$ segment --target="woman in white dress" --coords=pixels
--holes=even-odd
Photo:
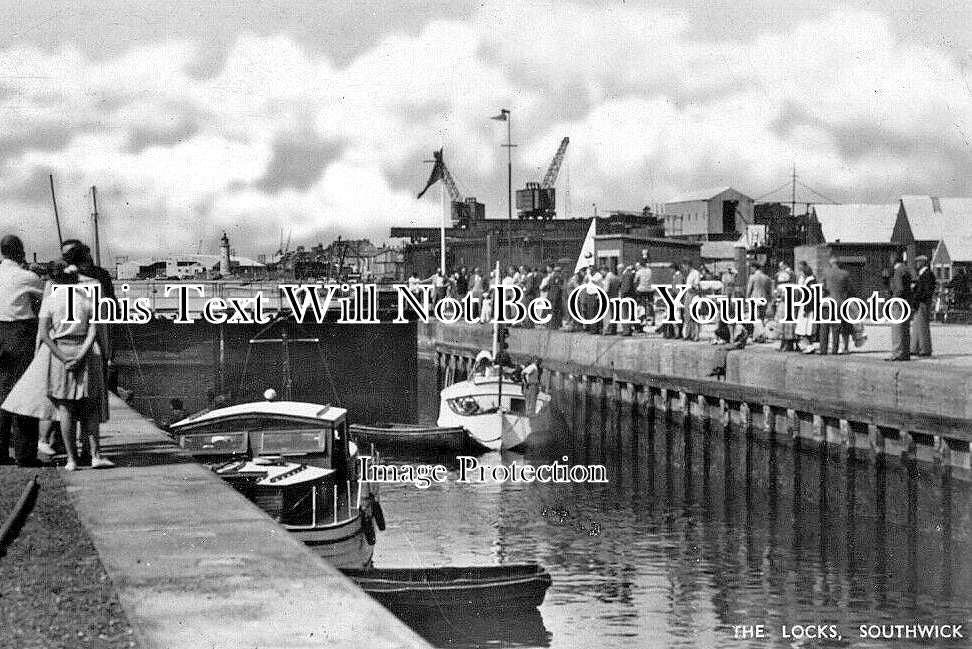
[[[815,352],[815,345],[811,340],[814,334],[814,315],[813,310],[801,305],[797,315],[797,319],[795,329],[795,334],[797,338],[797,348],[804,353],[811,354]],[[799,278],[798,285],[808,287],[817,282],[812,269],[806,261],[801,261],[798,266],[799,270]]]
[[[38,345],[33,361],[1,406],[4,410],[41,419],[58,419],[67,455],[66,470],[72,471],[77,468],[75,426],[79,421],[83,432],[89,441],[93,468],[106,468],[114,465],[100,454],[99,425],[108,417],[101,351],[104,347],[102,327],[90,322],[94,315],[92,300],[82,291],[71,291],[72,287],[80,287],[77,266],[59,267],[52,275],[52,283],[43,300],[39,314]]]

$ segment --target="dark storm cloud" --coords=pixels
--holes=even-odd
[[[0,129],[0,166],[9,159],[20,155],[27,149],[41,150],[53,152],[63,149],[77,133],[73,128],[66,127],[45,127],[41,126],[27,131],[10,132]]]
[[[35,167],[28,175],[25,181],[13,190],[7,193],[10,197],[22,200],[27,202],[44,203],[50,204],[51,199],[49,175],[55,173],[55,170],[45,167]]]
[[[92,58],[103,60],[118,56],[135,44],[176,38],[198,43],[216,54],[204,59],[195,73],[207,78],[217,66],[222,52],[229,48],[243,32],[259,35],[288,34],[311,51],[328,53],[339,64],[348,62],[392,31],[416,32],[431,19],[458,19],[472,15],[480,3],[473,0],[411,0],[394,4],[379,0],[360,0],[352,3],[334,0],[299,0],[283,3],[248,0],[217,2],[178,1],[165,3],[133,3],[127,0],[92,0],[82,3],[25,3],[20,0],[0,0],[0,41],[8,46],[38,43],[50,49],[68,46],[77,48]]]
[[[46,171],[55,166],[67,196],[73,173],[76,196],[84,197],[85,185],[119,183],[143,222],[118,236],[115,246],[145,249],[154,231],[158,246],[186,247],[234,222],[241,225],[233,244],[244,254],[277,245],[280,229],[295,228],[295,240],[350,235],[386,236],[391,220],[437,222],[438,190],[416,202],[430,167],[422,162],[442,145],[461,192],[486,202],[488,217],[506,216],[506,152],[500,148],[506,125],[488,120],[501,105],[513,109],[513,186],[540,179],[563,134],[572,137],[557,193],[561,201],[573,173],[573,213],[641,206],[696,187],[729,184],[755,196],[781,183],[796,158],[802,176],[825,193],[846,191],[843,201],[924,190],[953,193],[969,172],[966,131],[972,131],[968,96],[956,90],[957,45],[928,52],[913,45],[929,12],[838,12],[818,20],[835,5],[883,4],[885,0],[821,0],[828,8],[782,6],[769,0],[670,0],[674,20],[626,3],[558,3],[533,1],[526,6],[444,2],[258,3],[253,0],[202,4],[179,0],[168,5],[95,0],[55,12],[0,0],[9,20],[0,26],[0,54],[9,46],[7,68],[26,68],[6,93],[26,135],[0,136],[0,161],[22,155],[26,169],[10,169],[0,177],[5,196],[47,206]],[[202,223],[196,233],[165,226],[163,218],[184,219],[187,212]],[[868,101],[875,87],[893,91],[884,106]],[[935,120],[951,111],[958,124]],[[53,123],[68,128],[42,135]],[[943,186],[931,187],[936,172]]]
[[[328,164],[340,159],[344,147],[340,144],[310,140],[288,140],[277,141],[274,147],[274,154],[265,174],[254,185],[257,189],[270,193],[276,193],[285,189],[306,190],[318,180]]]
[[[128,151],[137,154],[150,147],[169,147],[189,140],[201,130],[203,124],[209,121],[204,115],[184,106],[171,106],[162,108],[161,113],[168,115],[161,123],[150,124],[140,123],[130,123],[128,133]]]

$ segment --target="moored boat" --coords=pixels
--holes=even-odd
[[[540,361],[536,360],[522,371],[524,381],[514,380],[507,369],[512,363],[505,350],[506,344],[500,345],[501,330],[497,319],[493,318],[492,352],[484,350],[477,355],[472,376],[466,380],[448,386],[440,392],[440,405],[437,423],[440,427],[456,426],[465,428],[474,442],[491,451],[511,450],[521,446],[532,436],[545,434],[550,428],[550,396],[540,389]],[[497,261],[494,277],[497,286],[500,282],[499,265]],[[503,328],[503,340],[510,330]]]
[[[545,568],[536,564],[515,564],[511,565],[473,567],[407,568],[348,570],[342,571],[382,605],[396,612],[440,611],[444,609],[466,608],[470,610],[494,612],[505,609],[535,608],[541,604],[553,580]]]
[[[461,451],[466,450],[470,445],[467,431],[461,426],[442,427],[438,426],[425,426],[397,423],[377,423],[369,425],[355,424],[350,425],[350,432],[353,440],[360,444],[373,444],[381,449],[400,450],[428,450]]]
[[[497,372],[493,374],[475,375],[470,379],[456,383],[443,389],[440,394],[439,426],[460,426],[465,428],[472,440],[489,450],[509,450],[522,446],[532,435],[546,433],[550,425],[550,395],[540,391],[532,399],[524,395],[523,384]]]
[[[265,401],[240,404],[197,414],[172,425],[171,430],[183,448],[199,460],[209,463],[214,472],[260,507],[299,539],[337,567],[360,568],[370,565],[375,541],[375,526],[384,530],[384,519],[374,486],[361,482],[357,473],[357,446],[348,440],[346,410],[333,406],[291,401]]]

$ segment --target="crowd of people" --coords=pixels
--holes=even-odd
[[[681,306],[686,306],[703,294],[718,294],[730,296],[763,297],[772,306],[776,285],[793,281],[792,272],[782,263],[775,283],[764,274],[759,264],[753,264],[747,287],[738,285],[736,268],[730,267],[718,275],[705,266],[686,259],[670,264],[663,272],[654,271],[646,249],[639,260],[630,264],[593,264],[574,273],[565,273],[562,267],[549,265],[545,267],[509,266],[499,279],[502,285],[521,287],[524,305],[539,297],[550,301],[550,319],[543,327],[601,335],[658,335],[668,339],[681,338],[694,341],[701,340],[702,325],[683,312],[682,323],[663,322],[657,289],[666,286],[675,289],[687,285]],[[414,274],[407,280],[411,290],[416,291],[423,285],[431,284],[435,302],[449,296],[461,301],[468,293],[482,305],[478,314],[481,323],[493,320],[493,310],[490,277],[479,269],[458,268],[447,275],[440,271],[425,280]],[[741,327],[735,333],[729,325],[718,323],[714,342],[744,346],[747,340],[764,341],[766,337],[765,318],[768,311],[764,308],[759,313],[760,323]],[[600,309],[604,294],[609,298],[631,298],[637,306],[635,313],[616,313]],[[579,287],[581,292],[576,306],[586,323],[573,317],[566,303]],[[518,326],[528,327],[539,326],[527,319]],[[804,338],[816,338],[815,334],[807,333]]]
[[[727,264],[719,275],[687,258],[669,265],[662,279],[645,251],[636,263],[591,265],[571,274],[559,266],[534,267],[510,265],[498,280],[504,285],[520,286],[525,304],[540,296],[550,301],[550,320],[544,325],[534,325],[528,318],[519,327],[543,326],[564,331],[583,331],[597,335],[656,335],[669,339],[701,340],[702,324],[693,320],[684,308],[702,295],[762,299],[766,305],[759,308],[748,323],[730,324],[717,319],[711,342],[741,349],[748,344],[779,340],[779,351],[826,355],[848,354],[853,346],[861,346],[868,340],[863,326],[839,319],[839,306],[850,297],[862,297],[838,259],[831,257],[819,277],[807,261],[801,261],[793,269],[785,262],[762,264],[756,261],[749,262],[747,281],[741,282],[735,265]],[[934,316],[935,279],[925,257],[918,257],[914,277],[899,263],[883,297],[902,297],[912,306],[912,319],[891,329],[896,338],[891,360],[908,360],[912,355],[924,357],[932,355],[929,323]],[[463,267],[445,275],[440,271],[425,280],[414,274],[407,281],[414,292],[424,284],[432,284],[434,301],[450,297],[460,300],[469,294],[482,305],[478,314],[480,321],[489,322],[493,317],[490,276],[476,267],[470,271]],[[796,322],[781,322],[778,314],[783,300],[782,287],[789,285],[808,287],[819,284],[823,295],[835,301],[835,322],[820,322],[811,305],[799,307]],[[632,298],[639,307],[630,322],[617,324],[617,313],[606,312],[595,322],[582,323],[571,316],[566,302],[579,286],[581,290],[577,307],[588,321],[598,312],[602,292],[609,298]],[[688,286],[682,297],[682,322],[668,322],[656,288]],[[952,283],[961,295],[966,275],[961,270]]]
[[[85,464],[95,468],[110,468],[114,464],[100,453],[99,427],[108,419],[107,391],[110,353],[107,328],[93,323],[93,302],[88,299],[69,299],[69,287],[81,285],[102,285],[102,295],[114,297],[110,274],[93,263],[89,248],[79,240],[65,240],[61,249],[62,261],[46,271],[47,281],[26,263],[23,243],[17,236],[8,235],[0,239],[0,464],[16,463],[21,466],[39,466],[41,454],[49,459],[57,454],[54,447],[63,442],[66,470],[72,471]],[[61,440],[54,440],[54,428],[59,428]],[[15,457],[8,456],[12,442]]]
[[[91,300],[74,300],[69,318],[67,293],[54,287],[99,283],[106,298],[115,296],[109,273],[93,263],[89,248],[78,239],[63,242],[61,262],[48,272],[46,280],[26,263],[23,242],[11,234],[0,239],[0,464],[37,465],[38,455],[55,456],[56,441],[51,433],[58,426],[68,471],[86,463],[97,468],[113,466],[100,452],[99,425],[108,419],[107,391],[110,351],[107,327],[93,324]],[[795,323],[779,323],[775,313],[781,302],[781,287],[790,284],[808,287],[817,284],[838,306],[850,297],[859,297],[847,271],[833,258],[818,278],[809,264],[802,260],[795,271],[781,261],[771,277],[760,263],[751,261],[745,287],[731,264],[719,276],[686,258],[668,268],[664,279],[655,276],[646,250],[639,261],[629,264],[593,264],[571,274],[559,266],[509,266],[498,280],[503,285],[521,287],[524,305],[539,297],[550,301],[550,320],[543,326],[526,319],[520,326],[537,326],[607,336],[657,335],[669,339],[701,340],[702,326],[683,309],[681,323],[658,317],[657,288],[687,286],[681,302],[684,308],[701,295],[760,298],[766,303],[749,323],[735,325],[717,320],[712,342],[742,349],[749,343],[779,338],[779,351],[823,354],[849,354],[851,341],[860,346],[866,338],[861,327],[847,322],[821,323],[810,306],[800,307]],[[913,271],[900,259],[887,277],[887,296],[902,298],[913,307],[910,321],[892,326],[892,362],[932,355],[929,323],[933,319],[937,284],[926,257],[919,256]],[[491,277],[477,268],[459,268],[449,274],[438,272],[424,280],[413,274],[407,282],[412,290],[431,283],[434,299],[472,297],[480,306],[477,316],[483,323],[493,320]],[[602,293],[609,298],[632,298],[636,311],[620,314],[601,309]],[[967,299],[968,281],[962,270],[950,281],[949,290]],[[573,317],[566,303],[579,287],[577,306],[586,323]],[[75,429],[80,426],[80,448]],[[15,458],[8,457],[12,442]]]
[[[645,260],[628,266],[592,266],[574,273],[565,272],[561,266],[548,265],[544,267],[509,266],[499,279],[499,283],[506,286],[518,286],[522,291],[522,303],[526,304],[537,298],[544,298],[550,302],[550,320],[544,327],[576,331],[583,328],[593,333],[616,334],[615,328],[607,322],[609,318],[605,317],[595,324],[582,325],[570,315],[566,302],[577,286],[587,286],[580,307],[585,316],[596,311],[598,300],[594,286],[598,286],[610,297],[633,297],[653,318],[652,297],[652,270]],[[462,300],[468,293],[480,304],[478,316],[483,323],[493,320],[493,296],[489,289],[495,280],[475,267],[471,272],[463,267],[447,275],[438,272],[424,280],[413,274],[408,280],[408,286],[415,292],[422,284],[432,284],[434,301],[449,297]],[[621,327],[621,335],[631,335],[635,329],[631,327]],[[535,325],[528,318],[520,326],[530,327]]]

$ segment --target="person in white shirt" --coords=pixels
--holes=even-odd
[[[434,303],[437,303],[446,296],[447,286],[447,279],[440,269],[426,280],[428,282],[430,281],[434,287],[433,296]]]
[[[598,289],[602,289],[604,276],[595,266],[590,266],[587,271],[585,278],[585,289],[584,312],[585,318],[590,319],[596,314],[599,302]],[[601,327],[599,321],[585,326],[586,330],[590,333],[600,333]]]
[[[545,273],[539,284],[539,296],[543,299],[548,299],[548,289],[553,273],[553,269],[549,264],[545,268]]]
[[[521,373],[521,378],[525,403],[525,410],[528,415],[532,416],[536,411],[537,400],[540,389],[540,381],[541,365],[542,361],[538,358],[534,358],[531,363],[524,368]]]
[[[683,337],[687,340],[698,341],[700,333],[700,325],[689,316],[688,312],[688,308],[699,294],[699,285],[701,281],[701,274],[688,259],[682,261],[682,269],[685,274],[685,278],[684,282],[689,288],[685,295],[684,299],[683,322],[684,320]]]
[[[420,294],[420,288],[422,281],[414,271],[407,280],[407,284],[409,292],[416,295]]]
[[[53,286],[45,296],[39,312],[38,338],[40,344],[31,363],[0,407],[14,413],[50,420],[52,407],[56,411],[68,459],[64,469],[71,471],[77,469],[77,451],[75,441],[75,424],[80,423],[84,435],[90,442],[92,468],[107,468],[115,465],[100,454],[99,425],[108,419],[108,413],[102,354],[105,344],[101,326],[93,323],[94,306],[81,290],[75,293],[71,311],[70,292],[80,286],[78,268],[72,264],[52,272]],[[97,286],[96,281],[89,281],[85,286]]]
[[[644,323],[641,328],[655,325],[654,301],[652,282],[652,271],[647,261],[643,260],[638,262],[635,274],[635,288],[638,302],[644,309]]]
[[[25,256],[23,244],[17,236],[9,235],[0,240],[0,404],[4,401],[29,365],[34,354],[38,323],[38,309],[43,293],[43,282],[36,274],[24,268]],[[8,456],[10,443],[13,436],[16,461],[22,466],[33,466],[37,464],[38,423],[36,418],[21,416],[0,409],[0,464],[8,464],[12,462]]]
[[[486,284],[479,268],[474,268],[473,273],[470,278],[469,283],[469,292],[474,299],[481,300],[486,287]]]

